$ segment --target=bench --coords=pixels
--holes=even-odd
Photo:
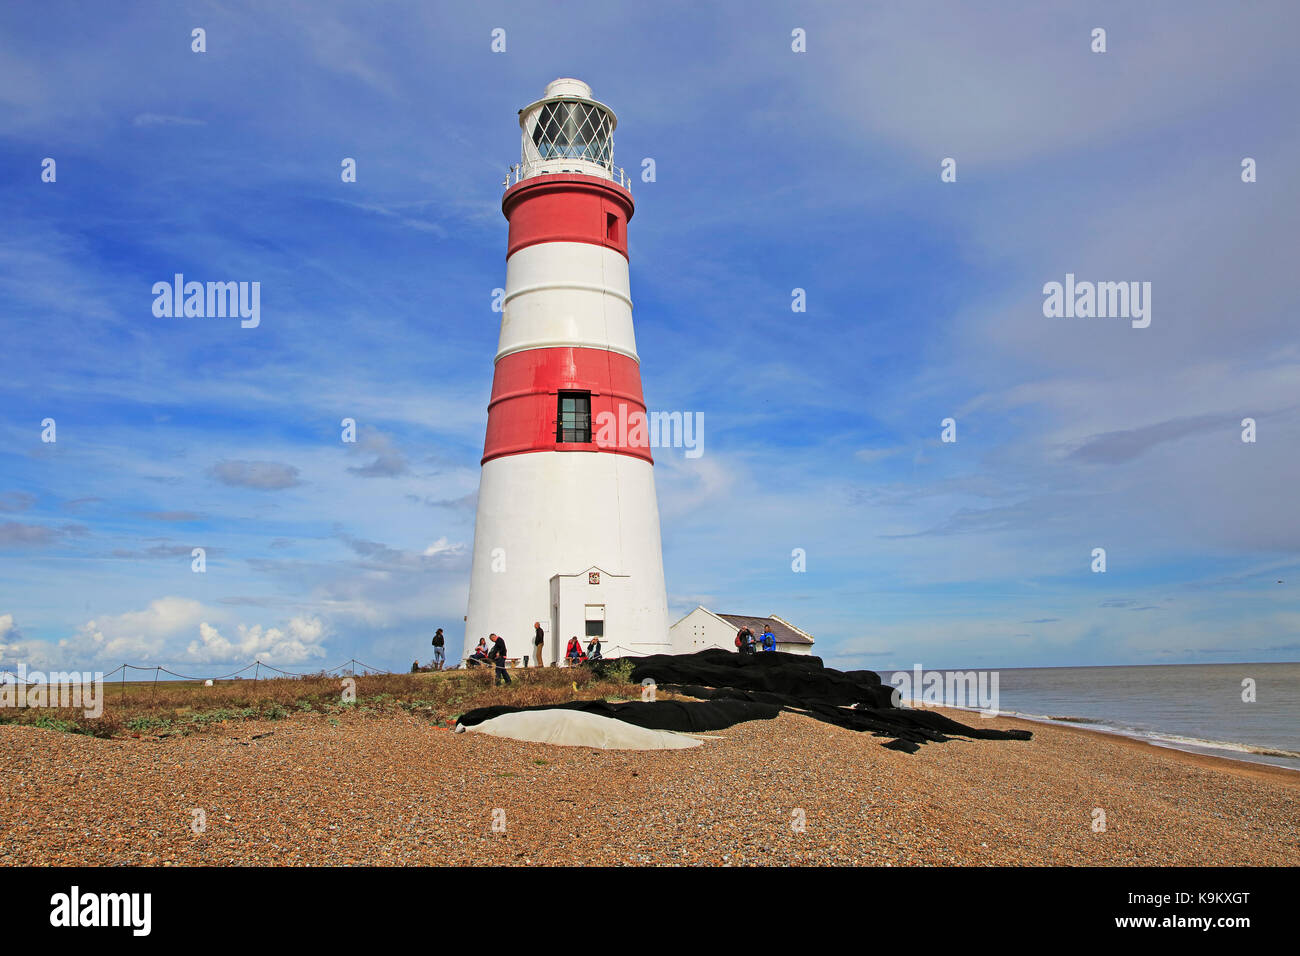
[[[471,656],[464,658],[465,667],[477,666],[494,667],[494,662],[490,660],[479,660]],[[505,657],[506,667],[519,668],[522,658],[518,657]],[[471,665],[471,661],[478,662]]]

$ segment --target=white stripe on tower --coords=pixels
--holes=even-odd
[[[637,359],[632,316],[628,261],[619,251],[589,242],[546,241],[519,249],[508,258],[503,315],[497,359],[519,350],[564,345],[608,349]]]

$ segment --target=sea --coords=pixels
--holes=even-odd
[[[1141,739],[1159,746],[1300,770],[1300,663],[1248,663],[998,669],[997,708],[1001,715],[1086,728]],[[914,676],[912,671],[879,671],[884,681],[898,687],[895,674]],[[992,672],[978,668],[955,672],[984,674]],[[906,697],[921,698],[920,688]]]

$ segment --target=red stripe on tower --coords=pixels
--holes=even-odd
[[[602,452],[631,455],[652,463],[646,430],[636,428],[638,417],[645,422],[646,407],[643,399],[638,363],[624,355],[602,349],[561,347],[527,350],[503,356],[496,364],[482,464],[501,456],[544,451],[581,452]],[[591,441],[563,441],[557,416],[559,396],[565,392],[590,394],[589,417],[586,430]]]
[[[508,257],[523,248],[537,243],[555,241],[585,242],[615,249],[627,259],[627,224],[634,212],[634,205],[630,192],[613,182],[580,175],[553,174],[522,180],[509,188],[502,199],[502,210],[509,222]]]

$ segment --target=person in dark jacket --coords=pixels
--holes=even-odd
[[[535,631],[533,644],[534,646],[534,656],[535,666],[540,667],[544,666],[543,658],[544,654],[544,643],[545,639],[544,634],[539,622],[535,621],[534,624]]]
[[[494,685],[503,682],[510,685],[511,679],[506,669],[507,649],[504,640],[498,635],[492,633],[493,643],[487,657],[495,662]]]
[[[434,651],[433,670],[439,670],[443,669],[445,658],[445,641],[442,628],[438,628],[435,633],[432,640],[432,644]]]
[[[746,625],[738,631],[735,643],[740,654],[753,654],[755,651],[755,639],[752,631]]]
[[[587,660],[592,661],[602,660],[601,645],[601,640],[599,636],[593,636],[587,647]]]

